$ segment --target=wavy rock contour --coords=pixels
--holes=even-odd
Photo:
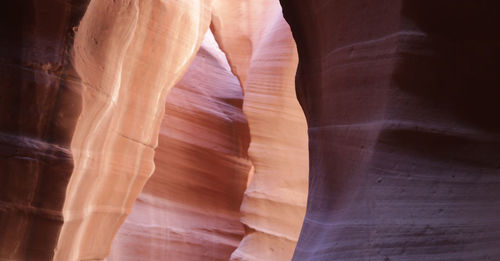
[[[76,123],[81,111],[80,80],[71,63],[71,53],[74,37],[73,27],[79,23],[85,11],[87,1],[65,1],[63,5],[58,1],[25,1],[6,1],[2,9],[0,28],[0,210],[0,260],[52,260],[60,231],[64,222],[62,210],[65,199],[67,185],[74,167],[73,158],[70,147]]]
[[[225,56],[219,49],[211,33],[208,32],[196,57],[181,81],[168,93],[166,104],[165,115],[160,129],[159,144],[155,154],[155,172],[146,184],[134,205],[133,210],[114,240],[111,254],[107,261],[145,260],[228,260],[243,236],[244,230],[240,220],[239,209],[246,186],[248,173],[251,167],[247,154],[249,139],[248,123],[241,109],[243,101],[242,91],[237,79],[231,72]]]
[[[310,183],[307,212],[293,261],[370,260],[441,261],[446,260],[499,260],[500,225],[498,217],[500,213],[500,168],[500,125],[496,118],[500,108],[499,45],[497,3],[485,1],[417,1],[321,0],[305,1],[281,1],[285,17],[290,24],[298,47],[300,63],[296,81],[298,97],[305,112],[309,127]]]
[[[242,221],[247,228],[246,236],[232,255],[230,260],[290,260],[300,231],[305,210],[307,191],[307,173],[308,167],[306,122],[295,95],[294,80],[297,62],[296,47],[288,25],[283,18],[281,8],[277,1],[264,0],[256,1],[220,1],[215,2],[211,28],[222,49],[226,54],[233,71],[239,78],[244,90],[244,101],[243,110],[248,119],[251,138],[249,153],[254,169],[241,207]]]

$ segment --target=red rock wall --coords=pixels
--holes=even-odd
[[[319,0],[307,1],[281,1],[285,17],[291,26],[299,50],[299,67],[296,80],[298,97],[305,112],[309,127],[310,170],[308,206],[304,224],[293,260],[387,260],[425,261],[462,260],[499,260],[500,226],[500,125],[498,120],[500,89],[500,51],[498,3],[493,1],[419,1]]]
[[[247,152],[250,139],[247,121],[242,111],[243,98],[241,87],[238,80],[231,72],[225,56],[219,49],[210,31],[206,36],[196,57],[181,81],[168,93],[165,114],[160,130],[159,145],[155,153],[155,172],[146,184],[134,205],[133,210],[114,240],[111,254],[107,261],[164,260],[227,260],[239,243],[244,233],[239,210],[246,186],[248,173],[251,167]]]

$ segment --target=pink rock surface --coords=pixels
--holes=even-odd
[[[121,228],[114,241],[111,254],[107,261],[145,260],[227,260],[239,243],[244,233],[239,210],[251,165],[247,154],[249,139],[248,124],[241,109],[243,101],[242,90],[237,79],[231,72],[225,56],[219,49],[210,31],[206,36],[196,57],[181,81],[171,90],[167,98],[165,114],[160,130],[159,145],[155,154],[155,172],[149,180],[135,203],[131,214]]]
[[[248,1],[221,1],[216,1],[211,27],[221,47],[227,56],[233,71],[239,78],[244,88],[244,101],[243,110],[248,119],[251,138],[249,155],[255,170],[246,191],[241,209],[242,221],[248,228],[246,236],[232,256],[230,260],[290,260],[300,231],[305,210],[307,191],[308,156],[307,151],[307,127],[303,113],[296,99],[294,83],[297,60],[296,48],[288,25],[284,19],[279,2],[270,0]]]
[[[6,189],[1,194],[0,225],[5,242],[0,249],[1,258],[9,260],[99,260],[107,256],[114,236],[130,211],[136,198],[153,171],[153,157],[164,112],[164,101],[169,89],[182,77],[192,60],[211,21],[218,31],[219,43],[224,43],[240,82],[229,73],[220,53],[214,56],[210,48],[204,48],[199,54],[201,61],[195,64],[185,86],[172,95],[178,104],[170,109],[171,131],[161,137],[162,143],[176,145],[158,150],[159,169],[166,172],[152,180],[137,208],[152,212],[134,214],[123,230],[131,231],[143,224],[156,224],[172,230],[197,231],[198,235],[181,234],[190,240],[183,244],[170,237],[160,239],[172,243],[160,251],[177,249],[172,258],[226,258],[237,244],[242,232],[238,211],[248,171],[245,141],[248,129],[241,127],[241,112],[221,112],[219,107],[241,106],[235,87],[245,82],[249,96],[244,109],[250,116],[254,141],[250,152],[255,161],[255,174],[242,209],[245,214],[243,220],[252,236],[244,242],[253,242],[259,232],[271,237],[258,249],[264,254],[276,240],[286,240],[286,252],[291,253],[299,228],[304,209],[306,162],[303,157],[305,145],[305,123],[293,95],[293,79],[297,58],[288,28],[281,17],[278,2],[241,3],[202,1],[117,0],[55,1],[43,5],[34,1],[8,4],[17,10],[8,16],[15,26],[4,30],[7,34],[2,55],[3,76],[7,85],[21,84],[21,90],[3,88],[1,97],[4,114],[2,120],[2,163],[7,172],[0,177]],[[213,171],[189,168],[181,163],[188,157],[199,157],[195,149],[218,151],[199,160],[212,167]],[[112,258],[137,258],[120,250],[131,250],[124,235],[118,237],[117,246]],[[211,88],[201,92],[214,67],[222,71],[209,81]],[[180,107],[194,104],[194,113],[181,116]],[[162,151],[176,152],[181,158],[166,158],[163,166]],[[231,94],[217,82],[230,78]],[[267,59],[266,49],[280,55],[278,60]],[[240,52],[233,48],[242,40],[248,44]],[[287,136],[293,142],[284,142],[283,129],[289,129]],[[167,213],[178,218],[159,222]],[[214,224],[201,224],[202,217],[214,220]],[[196,139],[201,125],[205,127],[202,139]],[[154,243],[149,258],[158,258]],[[236,36],[237,42],[227,42],[230,33]],[[188,178],[196,174],[202,178],[197,182]],[[196,86],[197,95],[185,90]],[[273,31],[277,32],[277,42],[270,38]],[[169,192],[163,192],[162,186],[175,188]],[[239,11],[231,14],[231,6],[238,6]],[[187,251],[195,245],[200,248],[196,251]],[[263,113],[267,110],[276,110],[273,114]],[[287,169],[284,162],[293,161]],[[290,110],[286,113],[277,113],[282,109]],[[191,122],[182,117],[199,120]],[[246,243],[256,247],[260,243]],[[257,69],[262,64],[264,71]]]
[[[307,261],[364,260],[445,261],[498,260],[500,236],[500,126],[498,121],[500,86],[499,4],[493,1],[447,0],[426,1],[404,0],[300,0],[280,1],[296,42],[299,56],[277,1],[183,0],[29,0],[4,2],[0,34],[0,260],[46,261],[103,260],[111,252],[110,260],[291,260]],[[297,247],[307,190],[307,127],[308,125],[310,165],[307,211]],[[199,47],[210,26],[229,63],[212,40]],[[294,78],[298,59],[296,90],[307,120],[307,124],[295,98]],[[182,78],[190,66],[189,71],[167,99],[168,91]],[[152,178],[155,158],[158,169]]]
[[[209,25],[211,1],[166,1],[154,0],[106,1],[92,0],[89,5],[76,33],[74,47],[74,60],[75,68],[82,81],[83,106],[71,144],[75,165],[67,190],[63,209],[64,221],[55,252],[55,260],[75,260],[102,259],[107,256],[114,236],[130,211],[135,200],[153,171],[153,158],[164,108],[165,97],[169,89],[181,78],[195,54]]]
[[[244,84],[245,96],[244,111],[250,122],[251,142],[249,151],[253,167],[241,212],[247,235],[232,255],[231,260],[290,260],[297,240],[305,210],[305,202],[307,187],[307,137],[305,119],[294,94],[294,74],[297,62],[297,54],[290,30],[282,16],[280,7],[277,2],[263,1],[250,4],[218,1],[215,6],[212,17],[212,27],[232,66],[229,70],[225,57],[218,49],[218,44],[205,42],[188,72],[180,83],[168,96],[167,104],[182,104],[176,111],[167,110],[160,137],[160,146],[156,156],[158,168],[141,195],[115,242],[110,260],[134,260],[141,256],[146,260],[172,259],[181,260],[227,260],[241,238],[234,234],[231,245],[220,240],[207,241],[206,236],[218,234],[214,230],[228,229],[222,226],[220,212],[228,211],[220,207],[211,210],[206,207],[206,202],[182,202],[191,198],[206,198],[205,190],[220,190],[219,200],[226,198],[241,199],[244,190],[232,189],[222,189],[216,184],[198,184],[205,189],[185,189],[198,179],[215,176],[219,179],[225,180],[233,178],[234,174],[209,164],[203,172],[193,177],[193,169],[174,162],[193,161],[209,148],[220,153],[228,149],[218,144],[233,143],[241,131],[221,132],[221,127],[211,122],[220,117],[232,119],[238,115],[219,115],[217,110],[199,109],[214,107],[212,94],[225,92],[236,87],[241,92],[240,82]],[[187,149],[176,145],[180,142],[197,144],[197,148],[189,154],[192,158],[168,156],[180,154]],[[204,96],[177,95],[177,89],[194,90],[202,88]],[[159,187],[166,191],[186,190],[185,193],[158,193],[159,189],[152,191],[148,187]],[[223,68],[206,58],[207,54],[227,64]],[[199,134],[200,125],[190,124],[190,120],[201,124],[208,134]],[[145,243],[134,247],[136,237],[143,238]],[[255,47],[251,50],[239,45],[244,41]],[[176,202],[173,207],[165,203],[162,209],[157,206],[161,202]],[[239,218],[239,212],[232,209],[233,222]],[[159,233],[153,231],[160,228],[177,233]],[[203,224],[206,219],[216,221],[220,227],[211,223]],[[161,143],[164,133],[169,133],[165,142]],[[230,98],[230,103],[244,97]],[[163,157],[167,157],[169,164],[163,164]],[[241,16],[245,18],[238,21],[230,20]],[[153,237],[155,244],[149,244]],[[230,69],[239,77],[232,75]],[[228,170],[233,167],[226,164]],[[190,213],[183,208],[190,208]],[[246,26],[255,23],[251,28]],[[185,100],[192,102],[186,105]]]

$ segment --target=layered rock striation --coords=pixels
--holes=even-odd
[[[211,1],[55,1],[14,1],[6,4],[7,15],[3,15],[1,59],[2,73],[1,103],[1,175],[2,193],[0,213],[1,242],[0,259],[7,260],[99,260],[107,256],[114,235],[130,210],[135,199],[153,170],[153,156],[163,112],[166,93],[181,77],[196,53],[210,22]]]
[[[308,207],[303,227],[293,260],[403,260],[407,261],[428,260],[499,260],[500,225],[498,217],[500,213],[500,150],[500,126],[496,116],[500,110],[499,85],[500,38],[496,24],[500,22],[495,12],[500,5],[491,1],[343,1],[298,1],[280,1],[298,46],[299,58],[296,87],[299,100],[305,112],[309,128],[310,169]]]
[[[73,158],[70,147],[76,123],[81,111],[80,80],[71,63],[71,50],[74,39],[73,27],[79,23],[85,11],[87,1],[6,1],[1,11],[0,34],[0,200],[0,260],[52,260],[59,233],[64,222],[62,210],[65,199],[67,185],[74,169]]]
[[[305,202],[307,187],[307,137],[305,119],[295,97],[294,78],[297,61],[296,49],[288,26],[282,17],[280,5],[274,1],[248,2],[231,2],[217,1],[214,5],[211,28],[215,35],[230,64],[229,69],[225,56],[221,53],[217,44],[206,39],[188,72],[168,96],[166,115],[160,133],[160,142],[156,155],[157,169],[145,187],[132,213],[120,231],[114,244],[110,260],[155,260],[172,258],[178,260],[228,260],[230,254],[241,239],[241,225],[233,223],[240,216],[233,206],[214,206],[207,203],[207,191],[217,190],[216,200],[224,202],[229,198],[236,202],[242,198],[245,187],[224,187],[225,182],[243,177],[241,170],[234,172],[234,161],[222,165],[208,164],[201,170],[189,166],[203,164],[207,151],[212,154],[211,162],[229,152],[219,144],[230,144],[242,138],[242,129],[226,129],[216,121],[240,121],[238,114],[222,114],[212,107],[220,107],[222,103],[216,94],[234,92],[235,86],[240,94],[230,98],[224,98],[229,104],[243,98],[240,91],[244,91],[243,111],[248,118],[251,138],[249,153],[252,165],[249,182],[241,209],[243,223],[246,227],[246,236],[231,256],[231,260],[290,260],[297,240],[305,210]],[[246,157],[247,146],[240,152],[234,150],[229,154],[240,153],[239,157]],[[205,183],[207,177],[220,180],[221,184]],[[197,144],[192,149],[186,144]],[[141,239],[142,244],[137,245],[137,238]],[[230,234],[225,223],[230,224]],[[229,211],[230,216],[220,215]],[[167,109],[175,105],[175,110]],[[200,128],[207,131],[199,133]]]
[[[221,48],[226,54],[232,70],[239,79],[244,89],[244,101],[243,110],[248,119],[251,138],[249,153],[254,169],[241,207],[242,221],[247,229],[246,235],[235,252],[231,255],[231,260],[290,260],[297,241],[305,211],[308,166],[306,121],[295,96],[294,79],[298,59],[295,45],[288,25],[284,19],[279,2],[270,0],[248,1],[228,1],[220,0],[215,3],[211,28]]]
[[[102,259],[108,255],[113,237],[129,213],[136,198],[153,171],[153,157],[164,109],[165,98],[168,91],[182,76],[193,58],[209,25],[211,1],[161,1],[157,0],[101,1],[93,0],[89,5],[76,33],[74,47],[74,66],[82,82],[82,109],[71,144],[75,165],[67,190],[63,212],[65,220],[55,253],[55,260],[77,260]]]
[[[231,72],[225,56],[219,49],[211,33],[208,32],[193,62],[182,79],[168,94],[166,103],[164,119],[160,128],[159,144],[155,154],[155,172],[146,184],[134,205],[133,210],[121,228],[114,241],[111,254],[107,261],[145,260],[228,260],[243,236],[244,228],[240,221],[240,207],[251,165],[247,154],[250,138],[247,121],[242,111],[243,96],[239,81]]]
[[[158,174],[149,182],[132,215],[119,234],[110,259],[117,260],[172,258],[186,260],[226,260],[238,244],[243,233],[238,210],[247,181],[250,185],[241,208],[247,236],[232,258],[285,260],[291,257],[304,212],[307,168],[305,122],[294,96],[293,80],[297,59],[294,44],[277,2],[267,1],[234,3],[229,1],[92,0],[72,1],[53,0],[46,3],[27,1],[8,3],[2,26],[1,74],[3,85],[1,98],[1,176],[0,221],[1,235],[0,258],[7,260],[102,260],[109,254],[112,240],[129,213],[135,200],[154,170],[153,158],[160,132],[160,148],[157,156]],[[210,23],[231,65],[227,65],[225,59],[213,42],[198,50]],[[164,115],[164,105],[168,91],[184,74],[197,53],[198,57],[189,74],[173,93]],[[251,143],[249,153],[253,168],[246,157],[249,139],[242,111],[249,117]],[[144,244],[130,247],[140,237]],[[243,88],[245,92],[245,105],[241,106]],[[165,114],[165,124],[159,127]]]
[[[0,185],[0,260],[104,260],[111,251],[110,260],[291,260],[324,260],[400,260],[411,261],[500,260],[500,189],[500,125],[496,119],[498,112],[500,47],[498,4],[492,1],[443,0],[429,1],[395,0],[341,0],[281,1],[287,25],[277,1],[181,0],[30,0],[5,2],[0,28]],[[306,129],[309,136],[309,191],[306,209],[308,157]],[[224,56],[210,36],[201,44],[209,26]],[[294,93],[294,76],[298,98],[306,117],[302,113]],[[295,248],[305,211],[304,224]]]

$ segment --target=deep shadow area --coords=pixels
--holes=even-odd
[[[30,1],[7,1],[2,8],[0,27],[0,114],[0,183],[2,187],[0,197],[0,260],[52,260],[63,220],[61,211],[64,203],[66,190],[74,165],[72,155],[69,148],[76,122],[81,110],[81,100],[77,77],[71,65],[71,51],[74,33],[73,28],[78,25],[85,11],[88,0],[63,1]]]
[[[427,36],[420,41],[403,42],[400,61],[394,75],[395,82],[404,91],[409,92],[423,101],[429,106],[433,106],[447,112],[452,117],[470,126],[491,131],[500,131],[500,122],[498,116],[500,109],[500,72],[500,18],[498,14],[500,3],[496,1],[481,0],[475,1],[461,0],[414,1],[403,1],[401,22],[402,30],[419,30]]]

